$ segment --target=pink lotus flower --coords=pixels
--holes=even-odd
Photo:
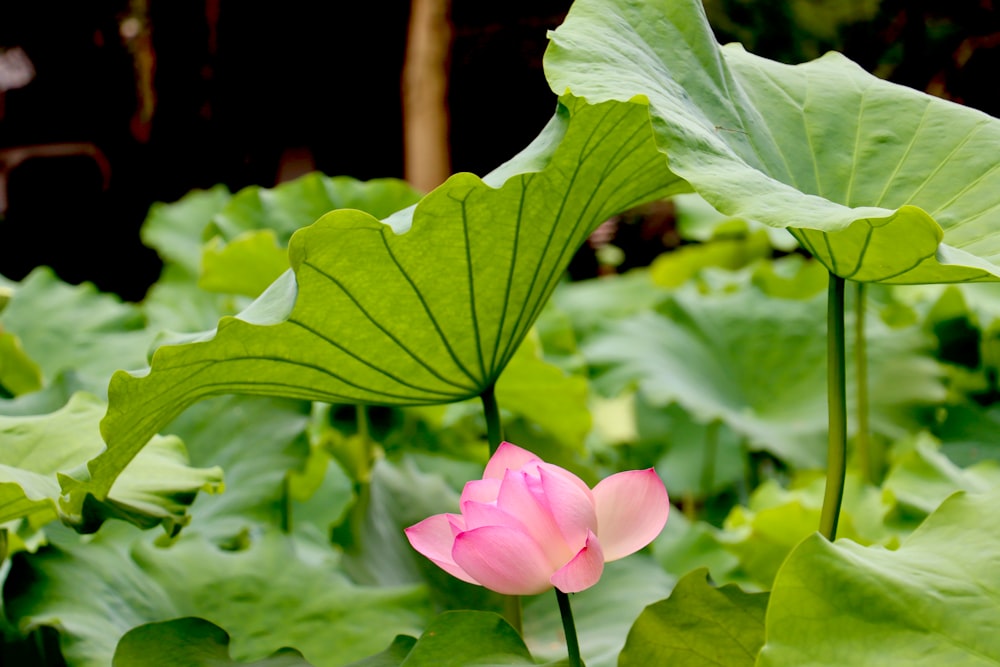
[[[460,514],[436,514],[404,530],[413,548],[455,577],[508,595],[530,595],[540,593],[553,586],[564,593],[579,592],[597,583],[606,563],[626,556],[649,544],[661,531],[667,519],[670,506],[665,486],[653,469],[620,472],[602,480],[592,491],[579,477],[558,466],[544,462],[533,453],[504,441],[489,461],[482,479],[466,483],[460,499]]]

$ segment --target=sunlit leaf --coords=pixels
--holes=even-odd
[[[719,47],[698,0],[640,3],[623,0],[577,0],[563,25],[552,34],[545,61],[549,84],[557,94],[585,99],[592,104],[613,101],[647,108],[659,148],[669,158],[670,168],[721,213],[791,230],[800,243],[836,274],[853,280],[904,283],[997,280],[1000,249],[995,232],[1000,209],[1000,121],[975,110],[878,79],[835,52],[804,65],[792,66],[754,56],[738,45]]]
[[[996,510],[998,496],[993,492],[980,495],[957,493],[942,504],[896,551],[862,546],[844,539],[832,544],[817,534],[805,540],[787,559],[774,583],[766,620],[767,641],[756,664],[760,667],[840,666],[925,665],[1000,665],[1000,619],[995,613],[1000,595],[1000,514]]]

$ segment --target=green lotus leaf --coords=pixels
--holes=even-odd
[[[947,500],[894,552],[880,547],[863,547],[846,539],[831,543],[817,534],[806,539],[789,556],[775,579],[766,618],[766,643],[758,659],[757,667],[843,666],[870,667],[886,665],[1000,665],[1000,618],[995,614],[1000,596],[1000,569],[996,555],[1000,550],[1000,514],[995,510],[1000,499],[993,490],[987,494],[956,493]]]
[[[996,280],[1000,273],[1000,245],[996,231],[1000,209],[1000,120],[980,112],[878,79],[835,52],[795,67],[755,56],[738,45],[718,46],[698,0],[635,2],[628,0],[577,0],[563,25],[553,33],[545,58],[546,73],[553,91],[597,104],[613,101],[647,108],[659,148],[669,159],[670,169],[721,213],[787,229],[835,274],[858,281],[908,283]]]
[[[118,461],[119,467],[111,471],[110,492],[102,504],[91,499],[84,505],[75,505],[60,498],[65,486],[72,484],[71,474],[105,449],[98,426],[106,405],[91,395],[77,392],[59,411],[47,415],[0,417],[0,433],[4,445],[0,452],[0,523],[27,517],[37,526],[58,518],[80,530],[94,530],[106,518],[122,518],[145,528],[163,522],[170,533],[189,521],[185,510],[199,490],[214,491],[221,487],[221,470],[189,468],[183,443],[177,438],[156,436],[132,461]]]
[[[248,663],[233,661],[229,653],[230,638],[227,632],[210,622],[196,617],[187,617],[178,619],[142,625],[127,632],[117,645],[111,667],[173,667],[181,664],[187,667],[222,667],[226,665],[248,665],[252,667],[312,667],[297,650],[291,649],[281,649],[270,657]]]
[[[320,558],[300,552],[296,540],[272,530],[252,534],[239,550],[221,549],[200,535],[184,533],[168,547],[155,546],[151,535],[116,521],[86,541],[75,535],[52,531],[53,546],[29,558],[16,558],[4,595],[7,615],[25,633],[41,626],[57,627],[65,660],[76,667],[107,667],[121,636],[136,626],[189,616],[202,618],[224,629],[232,638],[229,649],[234,661],[259,660],[286,646],[296,648],[316,667],[336,667],[380,651],[398,634],[418,635],[432,615],[426,589],[418,585],[369,587],[355,585],[339,571],[330,551]]]
[[[678,667],[702,667],[708,665],[724,665],[728,667],[753,667],[757,654],[764,642],[764,619],[768,598],[767,593],[745,593],[733,584],[717,588],[706,581],[708,571],[703,568],[692,572],[680,580],[669,597],[646,608],[632,627],[618,663],[620,667],[667,665]]]
[[[147,435],[157,431],[190,404],[207,396],[225,393],[277,395],[336,403],[425,404],[452,402],[478,396],[495,382],[555,287],[576,248],[597,225],[615,213],[685,186],[667,173],[662,155],[648,141],[649,129],[639,106],[582,106],[562,109],[535,143],[484,181],[470,174],[457,174],[415,206],[382,222],[358,210],[336,210],[292,236],[289,249],[292,270],[277,281],[241,316],[222,319],[216,331],[191,344],[160,347],[153,356],[151,372],[141,377],[120,372],[111,382],[111,406],[102,428],[112,453],[136,453]],[[106,489],[95,483],[79,491],[102,497]],[[542,170],[523,174],[526,166]]]

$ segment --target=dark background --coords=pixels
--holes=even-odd
[[[405,51],[410,0],[351,2],[224,0],[0,0],[0,50],[20,47],[29,55],[37,74],[29,84],[0,93],[0,170],[7,178],[8,209],[0,221],[0,274],[18,281],[37,265],[50,265],[67,282],[91,281],[130,300],[140,300],[161,269],[156,254],[140,245],[138,231],[151,202],[176,200],[189,190],[224,183],[233,191],[251,184],[273,186],[297,158],[328,174],[360,178],[403,177],[400,77]],[[836,48],[878,75],[1000,115],[1000,20],[991,0],[914,1],[772,0],[716,0],[705,2],[720,41],[740,41],[757,54],[796,63]],[[550,117],[556,103],[540,68],[548,30],[560,25],[570,0],[519,1],[455,0],[452,4],[453,39],[449,84],[451,169],[483,175],[527,145]],[[71,142],[91,143],[107,159],[107,177],[92,156],[76,154],[33,159],[4,167],[4,148]]]

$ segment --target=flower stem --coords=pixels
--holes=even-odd
[[[829,277],[827,338],[828,342],[828,412],[829,416],[827,478],[819,531],[830,541],[835,540],[843,494],[846,470],[846,394],[844,300],[845,292],[845,280],[831,272]]]
[[[857,423],[858,429],[856,441],[858,460],[863,476],[869,483],[875,484],[878,474],[869,431],[869,408],[867,370],[867,350],[865,333],[866,295],[866,283],[860,282],[856,284],[855,319],[855,351],[857,414]]]
[[[490,457],[496,452],[503,439],[503,433],[499,409],[494,392],[494,385],[491,385],[484,390],[480,396],[483,406],[487,427],[487,436],[489,445]],[[523,635],[523,626],[521,601],[519,596],[504,596],[504,610],[503,615],[508,622],[518,633]]]
[[[491,456],[495,453],[503,439],[502,427],[498,405],[494,393],[494,385],[490,385],[483,392],[480,397],[482,401],[487,427],[487,434]]]
[[[578,640],[568,594],[564,593],[558,589],[554,589],[556,594],[567,644],[568,656],[568,663],[569,667],[585,667],[581,658]]]

